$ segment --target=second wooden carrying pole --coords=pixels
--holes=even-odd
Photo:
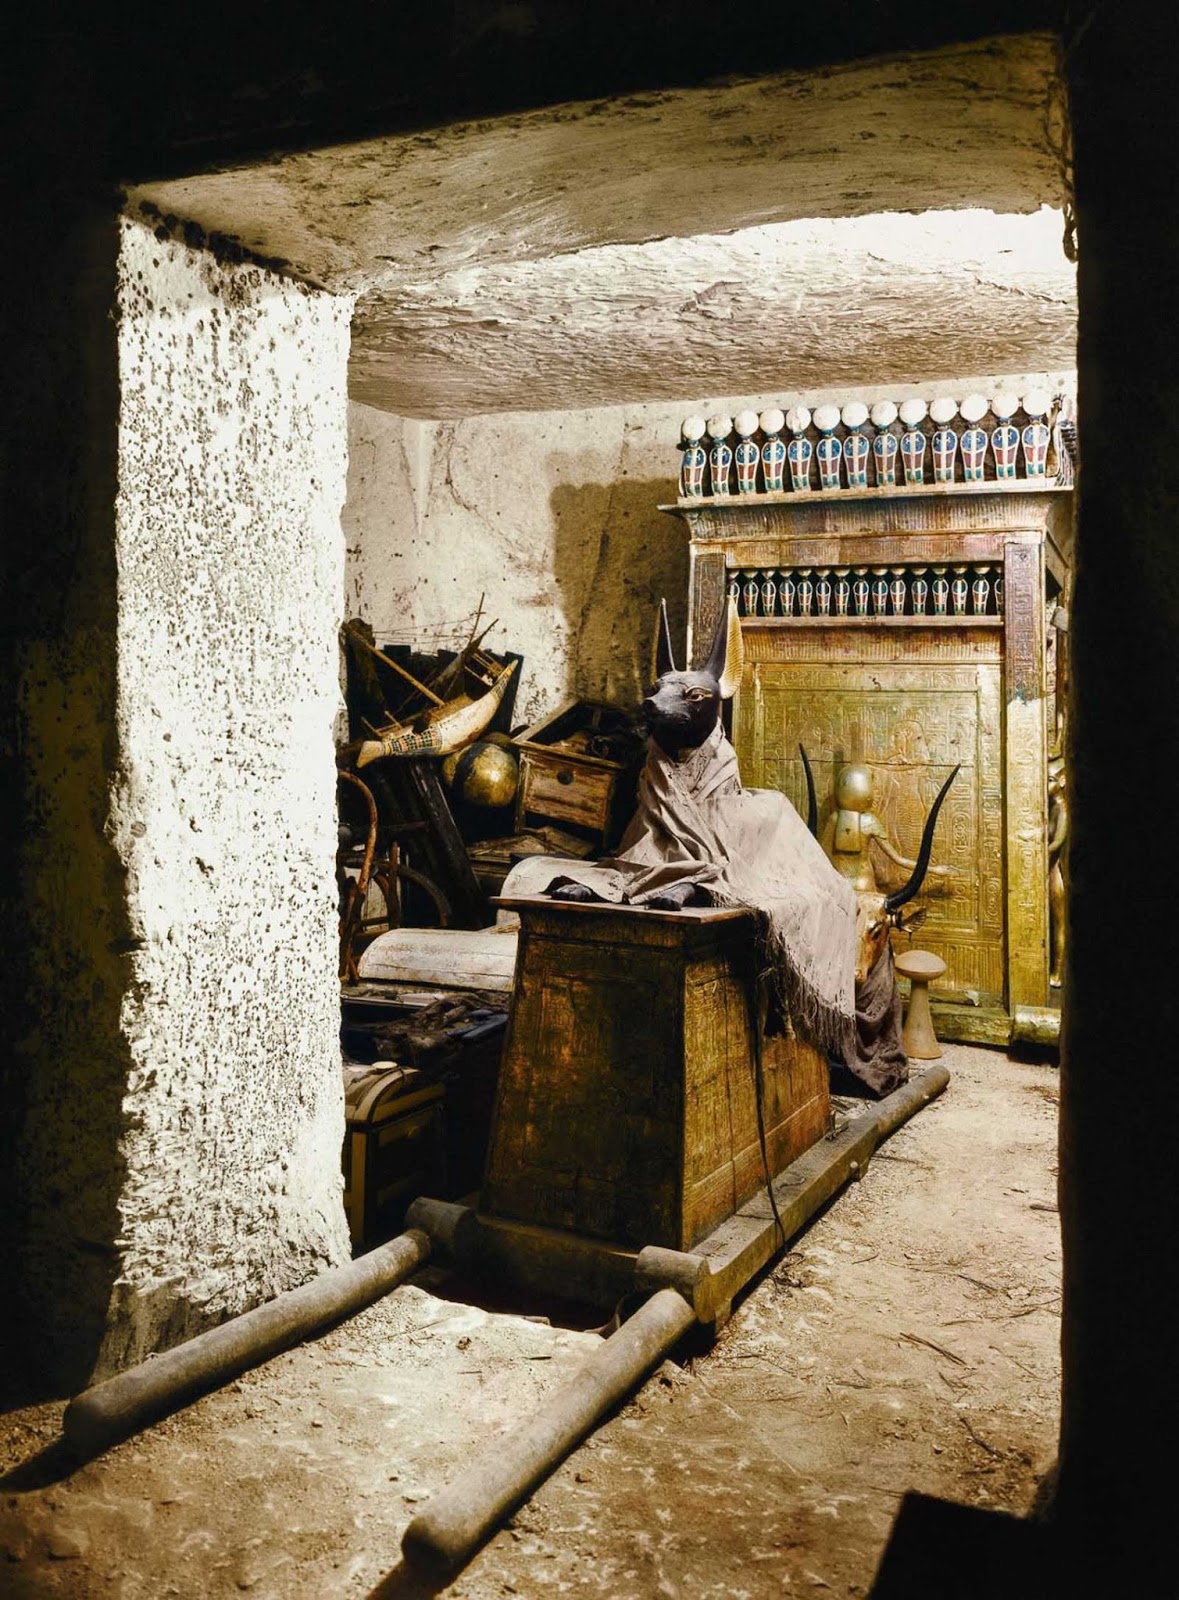
[[[423,1199],[411,1206],[407,1221],[468,1270],[493,1270],[525,1283],[556,1279],[569,1285],[579,1273],[593,1273],[595,1298],[613,1285],[619,1296],[646,1290],[649,1296],[545,1405],[517,1429],[499,1437],[479,1461],[461,1473],[413,1518],[402,1539],[405,1560],[437,1575],[453,1572],[469,1559],[482,1542],[655,1367],[695,1324],[717,1327],[727,1318],[734,1297],[806,1222],[851,1179],[861,1176],[879,1144],[948,1085],[949,1073],[936,1065],[811,1147],[779,1174],[772,1185],[773,1199],[763,1190],[690,1251],[650,1247],[635,1253],[585,1244],[580,1251],[556,1230],[505,1225],[463,1206]]]

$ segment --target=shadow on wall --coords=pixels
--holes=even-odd
[[[22,404],[10,410],[6,425],[15,464],[6,487],[6,520],[22,534],[8,543],[2,594],[5,667],[11,676],[0,746],[8,770],[2,782],[0,912],[7,942],[3,963],[5,1051],[0,1067],[0,1337],[9,1347],[0,1358],[3,1402],[27,1401],[80,1388],[95,1367],[120,1264],[118,1203],[125,1175],[119,1149],[130,1056],[120,1028],[120,1004],[132,981],[133,938],[121,863],[105,832],[116,760],[117,583],[115,525],[119,396],[115,322],[116,224],[111,214],[75,215],[73,230],[63,235],[60,217],[46,198],[36,212],[44,242],[37,271],[23,273],[20,292]]]
[[[635,480],[623,477],[610,484],[561,485],[550,495],[554,526],[554,574],[559,591],[579,600],[571,606],[570,677],[578,697],[632,708],[649,686],[655,620],[661,598],[667,598],[673,638],[681,646],[686,626],[689,570],[687,530],[681,522],[656,509],[674,498],[675,486],[668,478]]]

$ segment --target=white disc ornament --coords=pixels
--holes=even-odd
[[[939,396],[930,403],[929,410],[929,415],[932,421],[939,426],[943,426],[949,423],[958,413],[958,404],[953,398],[946,396]]]
[[[821,405],[814,410],[813,419],[816,427],[823,433],[829,433],[837,427],[840,421],[840,409],[834,405]]]
[[[972,393],[964,398],[959,408],[960,414],[967,423],[975,424],[984,416],[989,408],[987,397],[977,393]]]

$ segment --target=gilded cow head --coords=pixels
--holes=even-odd
[[[944,800],[960,769],[959,764],[953,770],[938,792],[925,823],[919,851],[910,878],[902,888],[889,894],[862,891],[857,894],[857,932],[855,978],[857,984],[863,983],[880,957],[892,928],[912,933],[923,923],[927,914],[926,907],[904,909],[920,890],[928,869],[937,819]],[[808,828],[817,837],[817,806],[813,778],[806,752],[800,744],[808,794]]]
[[[909,932],[915,931],[925,920],[928,911],[924,906],[907,911],[890,911],[888,903],[890,897],[884,894],[860,891],[857,895],[857,925],[855,981],[858,986],[864,982],[880,957],[893,927]]]

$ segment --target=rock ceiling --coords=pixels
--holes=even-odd
[[[356,296],[350,381],[353,398],[402,415],[447,418],[506,410],[535,411],[884,383],[919,383],[963,374],[1068,370],[1075,362],[1075,271],[1063,252],[1063,116],[1052,41],[1034,34],[837,69],[585,104],[284,157],[273,163],[136,188],[128,202],[201,227],[315,284]]]

